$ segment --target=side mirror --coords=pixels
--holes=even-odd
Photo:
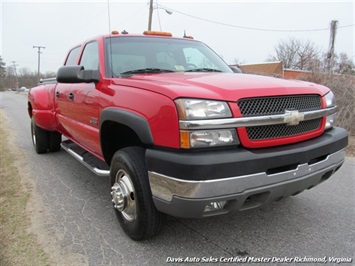
[[[235,73],[242,73],[242,70],[238,67],[234,65],[231,65],[229,66],[231,70]]]
[[[61,66],[57,72],[57,78],[56,78],[59,83],[83,83],[81,82],[88,83],[95,82],[95,83],[99,82],[100,77],[99,72],[98,70],[85,70],[83,66],[76,66],[78,65],[72,66]]]

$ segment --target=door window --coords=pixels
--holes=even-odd
[[[98,46],[97,42],[91,42],[86,45],[80,62],[80,65],[84,66],[84,69],[87,70],[98,70],[99,68],[99,61],[98,50]]]
[[[69,54],[66,61],[65,65],[77,65],[77,61],[80,49],[80,46],[73,48],[69,53]]]

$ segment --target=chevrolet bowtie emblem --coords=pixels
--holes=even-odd
[[[297,110],[289,111],[291,110],[285,110],[284,124],[285,122],[288,125],[298,125],[300,121],[303,121],[304,119],[304,115],[303,113],[299,113],[299,111]]]

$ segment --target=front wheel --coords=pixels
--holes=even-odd
[[[154,205],[148,179],[147,170],[145,164],[145,149],[138,147],[128,147],[116,152],[113,157],[110,170],[111,188],[111,193],[114,210],[122,228],[129,237],[137,241],[152,238],[160,232],[166,220],[166,215],[158,211]]]

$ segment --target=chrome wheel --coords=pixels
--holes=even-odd
[[[111,194],[114,211],[123,230],[131,239],[138,241],[151,238],[160,232],[166,220],[166,215],[158,211],[155,206],[153,201],[148,178],[148,172],[145,163],[145,149],[138,147],[126,147],[116,152],[113,156],[110,167],[110,180]]]
[[[128,174],[124,170],[120,169],[117,173],[115,178],[115,182],[111,188],[111,192],[112,200],[115,209],[122,213],[123,217],[128,221],[132,221],[136,219],[137,213],[134,188],[131,180]]]
[[[33,145],[36,146],[36,140],[35,129],[33,123],[31,123],[31,132]]]

